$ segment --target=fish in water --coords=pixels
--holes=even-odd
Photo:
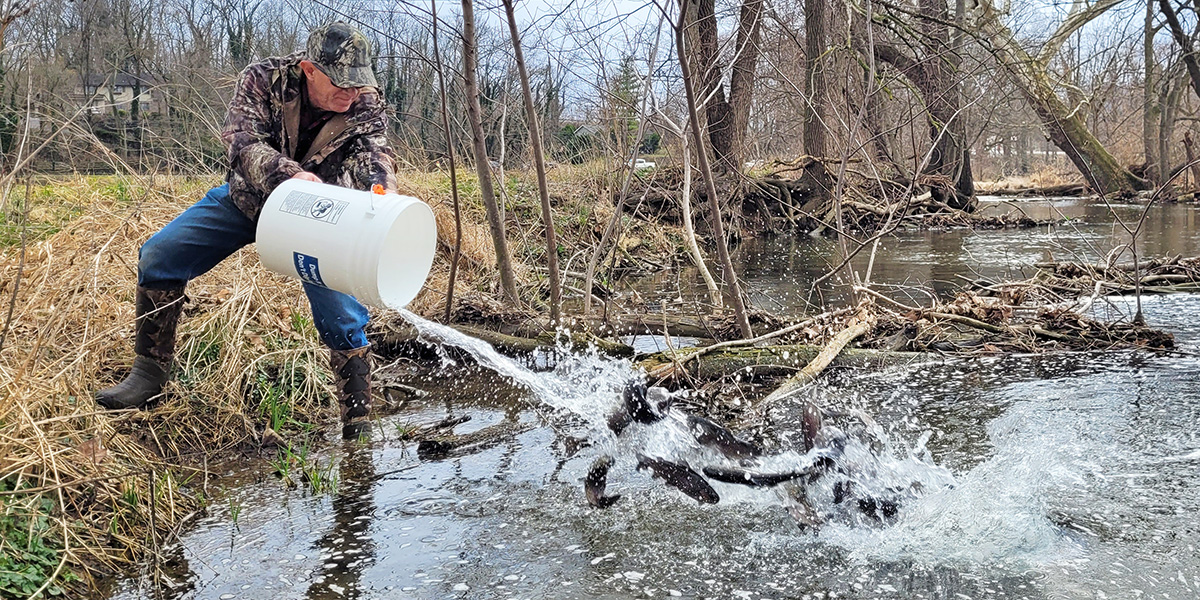
[[[615,460],[610,456],[605,455],[597,459],[592,465],[585,479],[585,494],[590,505],[600,508],[606,508],[613,505],[621,497],[619,494],[610,496],[605,494],[607,483],[607,474]]]
[[[650,426],[665,420],[673,409],[670,397],[656,403],[649,399],[647,386],[638,380],[625,385],[621,405],[607,419],[608,428],[620,437],[632,423]],[[717,503],[721,498],[705,477],[685,463],[664,458],[638,455],[638,470],[647,470],[666,483],[702,503]],[[730,430],[708,419],[680,412],[684,423],[697,445],[713,450],[730,460],[748,459],[761,455],[761,448],[738,437]],[[614,461],[610,456],[603,456],[594,462],[585,480],[585,495],[592,506],[603,508],[610,506],[621,496],[606,496],[607,474]]]
[[[646,384],[634,381],[624,387],[621,406],[607,419],[608,428],[619,437],[634,423],[652,425],[666,419],[672,409],[670,397],[657,403],[649,399]],[[678,489],[699,502],[711,504],[719,502],[719,496],[705,478],[685,463],[638,454],[638,470],[647,470],[670,486]],[[728,458],[739,458],[757,455],[759,451],[756,446],[738,438],[730,431],[707,419],[685,414],[685,422],[689,431],[699,444],[715,449]],[[599,508],[606,508],[614,504],[621,496],[606,494],[607,474],[614,461],[611,456],[602,456],[594,462],[585,478],[585,495],[590,505]]]
[[[899,507],[898,497],[882,497],[868,494],[855,485],[847,467],[840,460],[847,444],[847,435],[838,428],[825,423],[824,416],[856,417],[870,428],[878,427],[869,416],[856,412],[824,412],[814,403],[806,403],[802,420],[802,446],[811,463],[780,472],[758,470],[752,467],[768,459],[757,445],[740,438],[732,431],[708,419],[688,414],[673,406],[669,396],[657,402],[650,399],[647,386],[641,381],[631,381],[623,390],[621,405],[608,417],[607,426],[620,438],[632,424],[654,426],[674,413],[682,420],[695,443],[737,464],[706,465],[698,471],[683,461],[637,454],[637,470],[644,470],[701,503],[714,504],[720,502],[720,496],[709,481],[763,488],[788,484],[789,512],[802,526],[816,526],[823,520],[807,498],[806,486],[828,476],[839,477],[833,486],[833,503],[853,507],[863,514],[881,521],[894,517]],[[594,462],[585,478],[585,494],[589,504],[600,509],[612,506],[621,496],[607,494],[607,475],[614,463],[613,457],[604,455]]]
[[[715,504],[719,502],[720,498],[716,491],[706,479],[685,464],[658,458],[651,458],[643,455],[638,455],[638,470],[649,470],[657,477],[663,479],[668,486],[674,487],[702,503]]]

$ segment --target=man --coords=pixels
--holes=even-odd
[[[176,326],[183,306],[185,284],[255,239],[256,221],[269,193],[290,177],[367,190],[376,185],[395,190],[394,164],[386,138],[387,120],[372,68],[370,46],[363,34],[345,23],[334,22],[310,33],[305,52],[252,64],[242,74],[228,112],[221,139],[228,145],[229,167],[226,184],[217,187],[148,240],[139,253],[136,311],[135,359],[129,376],[119,384],[96,393],[96,402],[109,409],[141,408],[162,392],[174,353]],[[367,309],[351,296],[305,282],[315,325],[330,350],[345,438],[353,438],[366,431],[371,393],[371,357],[363,329],[369,320]]]

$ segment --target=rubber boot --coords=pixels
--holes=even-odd
[[[346,351],[331,350],[331,367],[335,377],[335,390],[341,410],[342,429],[343,439],[349,440],[356,439],[368,433],[370,426],[369,417],[372,387],[371,381],[372,365],[370,345]]]
[[[176,329],[185,299],[183,288],[157,289],[148,289],[138,286],[136,299],[135,344],[135,358],[130,373],[121,383],[96,393],[96,403],[108,409],[142,408],[159,395],[168,379],[169,368],[173,359]]]

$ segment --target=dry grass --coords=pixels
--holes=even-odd
[[[189,285],[173,380],[164,401],[148,411],[105,412],[93,404],[93,392],[120,379],[131,360],[137,251],[141,244],[220,180],[186,180],[162,177],[100,179],[79,178],[52,181],[53,194],[36,193],[30,215],[61,213],[60,207],[83,207],[75,220],[59,219],[52,224],[62,230],[28,243],[11,327],[0,355],[0,512],[15,525],[34,527],[40,518],[53,524],[42,533],[57,563],[35,573],[48,582],[53,572],[88,574],[92,568],[119,568],[150,548],[197,507],[195,493],[180,490],[185,483],[202,481],[196,468],[210,455],[228,457],[232,451],[255,448],[267,427],[296,436],[337,418],[328,390],[327,356],[311,323],[307,301],[298,282],[264,271],[252,249],[244,249]],[[465,228],[461,290],[486,279],[494,261],[486,229],[470,223]],[[451,247],[453,214],[431,178],[407,180],[408,191],[429,200],[437,215],[442,251]],[[441,310],[447,269],[443,259],[412,308],[427,315]],[[20,263],[20,244],[0,248],[0,297],[6,310]],[[0,575],[0,597],[23,595],[22,588],[5,589]],[[0,544],[0,558],[26,550]]]
[[[1078,172],[1067,168],[1057,168],[1045,165],[1028,175],[1013,175],[994,181],[977,181],[976,185],[978,193],[996,193],[1006,191],[1040,188],[1077,183],[1083,181]]]
[[[264,271],[253,249],[244,249],[189,285],[173,377],[164,400],[147,411],[101,411],[92,400],[94,392],[121,379],[131,360],[137,251],[142,243],[221,180],[117,176],[54,178],[34,185],[30,232],[22,269],[12,210],[22,202],[9,202],[3,231],[13,238],[0,244],[0,319],[7,308],[19,269],[22,275],[9,334],[0,354],[0,597],[22,597],[39,587],[88,586],[96,574],[118,569],[146,556],[202,506],[206,463],[257,450],[267,428],[285,437],[305,436],[338,419],[328,386],[327,355],[311,323],[307,301],[298,282]],[[578,267],[611,214],[611,203],[596,200],[608,193],[595,168],[571,167],[555,173],[556,225],[571,266]],[[443,173],[404,173],[400,191],[422,198],[433,207],[439,228],[439,253],[425,287],[409,308],[428,317],[442,313],[454,232],[448,177]],[[473,176],[462,177],[464,239],[457,294],[487,297],[497,281],[493,250]],[[536,191],[523,176],[512,176],[505,186],[514,257],[534,264],[544,251]],[[6,587],[5,560],[36,549],[43,559],[27,580]],[[532,267],[517,265],[526,301],[536,305],[541,292]],[[41,547],[23,537],[3,536],[9,529],[36,535]],[[664,235],[637,230],[630,234],[662,242]]]

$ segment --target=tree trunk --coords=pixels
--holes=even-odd
[[[972,210],[975,205],[973,178],[970,170],[969,149],[964,146],[965,130],[959,105],[955,75],[937,47],[942,41],[948,41],[946,28],[942,27],[940,40],[930,30],[927,39],[935,40],[922,49],[928,56],[916,60],[887,44],[875,45],[876,58],[893,66],[917,88],[925,104],[932,148],[925,172],[940,175],[949,179],[950,185],[932,184],[931,191],[935,199],[957,209]],[[937,0],[921,0],[925,7],[938,4]]]
[[[1174,40],[1179,45],[1182,52],[1182,58],[1185,65],[1194,91],[1200,97],[1200,60],[1196,57],[1191,38],[1183,28],[1174,9],[1169,0],[1159,0],[1159,5]]]
[[[1160,171],[1165,179],[1171,173],[1172,141],[1178,107],[1186,88],[1181,77],[1176,77],[1172,80],[1163,78],[1159,102],[1161,109],[1158,137],[1160,163]]]
[[[696,7],[697,50],[694,54],[697,60],[698,73],[702,95],[697,106],[705,112],[709,146],[718,165],[724,166],[721,157],[728,155],[731,139],[730,133],[732,124],[729,104],[725,97],[724,88],[721,84],[722,74],[718,60],[718,32],[715,11],[715,0],[698,0]],[[681,0],[681,7],[690,3],[686,0]],[[681,10],[681,16],[688,13]]]
[[[462,226],[460,200],[458,192],[456,160],[452,132],[449,122],[447,94],[445,83],[444,70],[438,37],[438,22],[436,0],[431,0],[432,38],[439,91],[441,120],[446,147],[450,178],[452,201],[455,223],[455,240],[450,263],[443,321],[449,325],[452,318],[454,299],[454,291],[458,264],[461,256],[462,238]]]
[[[676,123],[665,115],[661,115],[668,127],[680,140],[682,167],[682,177],[680,197],[681,216],[685,239],[690,253],[697,268],[700,273],[708,291],[710,300],[714,306],[719,308],[723,306],[720,291],[706,264],[695,234],[692,206],[692,176],[691,149],[687,136],[686,126]]]
[[[561,291],[562,287],[558,262],[558,245],[556,239],[546,178],[545,162],[538,117],[531,90],[513,7],[514,0],[503,0],[514,50],[514,56],[522,88],[527,118],[527,125],[538,183],[545,232],[550,290],[550,316],[552,324],[559,325],[561,318]]]
[[[828,0],[805,0],[805,91],[808,101],[804,118],[803,137],[805,153],[816,158],[826,157],[827,152],[827,134],[825,121],[828,101],[825,73],[822,63],[822,56],[826,48],[826,4]]]
[[[957,36],[952,40],[949,27],[950,17],[945,0],[919,0],[921,16],[918,25],[922,35],[907,44],[918,53],[915,58],[901,52],[895,46],[887,44],[876,44],[876,58],[893,66],[917,87],[925,105],[932,149],[925,172],[946,177],[950,185],[935,183],[930,186],[934,199],[960,210],[973,210],[976,205],[973,178],[970,165],[970,151],[966,141],[965,117],[962,110],[959,75],[960,54],[957,48],[961,43]]]
[[[1153,42],[1156,31],[1154,21],[1154,3],[1147,0],[1143,36],[1143,58],[1144,70],[1143,93],[1143,129],[1142,133],[1145,165],[1145,178],[1152,183],[1160,183],[1162,175],[1158,168],[1157,128],[1160,108],[1155,92],[1155,59]]]
[[[501,219],[491,176],[482,121],[482,112],[477,77],[477,42],[473,12],[472,0],[462,0],[463,17],[463,56],[468,118],[471,126],[476,167],[482,199],[486,212],[497,257],[497,262],[503,291],[513,305],[520,305],[511,258],[505,236],[504,223]]]
[[[677,50],[688,108],[689,120],[696,143],[699,168],[704,179],[712,213],[715,242],[723,269],[730,303],[734,310],[741,334],[747,339],[753,336],[738,280],[728,252],[728,242],[725,236],[721,213],[713,175],[704,146],[698,114],[698,109],[684,41],[685,19],[688,0],[681,0],[679,22],[675,24],[675,34]]]
[[[702,93],[702,103],[706,116],[710,144],[717,168],[724,172],[740,172],[744,156],[756,68],[760,52],[760,33],[764,0],[744,0],[741,4],[736,38],[735,55],[730,69],[731,75],[728,100],[721,82],[723,75],[718,60],[718,32],[715,14],[715,0],[699,0],[696,11],[698,42],[696,57]]]
[[[1047,66],[1056,49],[1073,33],[1096,17],[1117,4],[1120,0],[1102,0],[1074,14],[1060,26],[1036,58],[1026,52],[1010,29],[1000,21],[1000,12],[987,0],[972,0],[978,13],[974,27],[990,45],[989,49],[1015,86],[1019,88],[1041,121],[1049,138],[1068,157],[1097,193],[1105,194],[1124,193],[1147,188],[1148,184],[1119,163],[1089,130],[1081,115],[1067,107],[1059,98],[1053,85]]]
[[[730,117],[729,146],[726,153],[718,158],[724,163],[723,170],[736,173],[741,172],[746,150],[746,137],[753,94],[755,73],[760,51],[760,33],[764,0],[744,0],[740,12],[737,39],[737,54],[731,67],[731,76],[729,102],[730,108]]]

